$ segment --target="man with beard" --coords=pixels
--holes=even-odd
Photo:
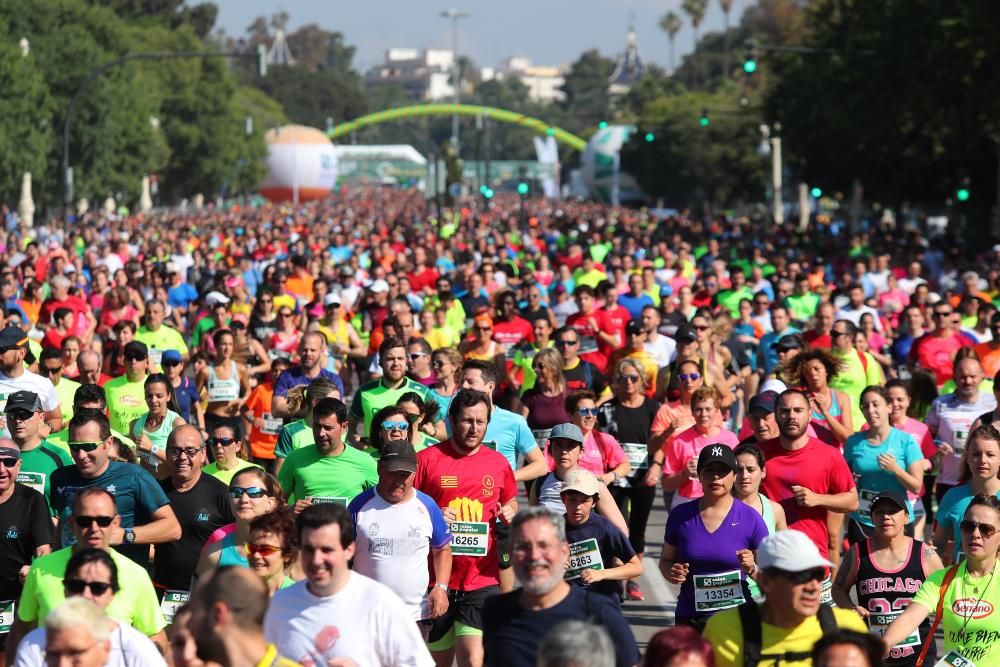
[[[767,474],[761,489],[768,498],[780,503],[785,511],[788,528],[803,532],[814,542],[823,558],[827,557],[830,539],[827,526],[827,515],[830,511],[844,513],[855,511],[858,507],[858,498],[852,473],[838,450],[809,435],[810,403],[805,393],[796,389],[788,389],[778,396],[775,413],[779,434],[777,438],[761,442],[760,446],[766,458]]]
[[[328,397],[318,401],[312,411],[314,443],[297,449],[290,453],[278,474],[278,480],[297,513],[313,503],[331,502],[346,506],[356,496],[366,489],[375,486],[378,480],[376,464],[370,455],[346,444],[344,440],[344,433],[348,420],[346,406],[339,399]]]
[[[349,510],[356,529],[357,546],[353,570],[388,586],[398,594],[413,614],[415,621],[436,618],[444,614],[448,606],[447,592],[451,569],[451,534],[441,510],[429,496],[412,488],[417,466],[417,455],[411,443],[404,440],[385,442],[378,464],[379,477],[377,486],[364,491],[350,503]],[[436,582],[430,582],[426,565],[429,551],[432,555]]]
[[[447,613],[436,621],[429,631],[429,646],[438,664],[450,664],[456,656],[459,667],[479,667],[483,664],[482,607],[487,598],[499,592],[500,571],[497,522],[508,525],[517,510],[517,485],[512,468],[506,457],[485,445],[484,440],[491,414],[491,403],[487,393],[472,389],[462,389],[455,396],[449,409],[452,437],[436,446],[425,449],[418,454],[418,466],[414,486],[431,497],[442,510],[452,532],[452,568],[449,580],[449,607]]]
[[[263,634],[263,623],[269,600],[267,588],[262,579],[249,569],[226,565],[212,573],[196,587],[191,599],[187,627],[197,644],[197,656],[205,662],[223,665],[266,665],[270,667],[300,667],[297,663],[280,655],[275,645],[266,641]]]
[[[347,434],[353,438],[361,424],[364,438],[368,438],[371,427],[371,421],[375,413],[384,407],[395,404],[402,395],[412,391],[426,399],[430,396],[428,388],[406,376],[407,366],[407,349],[405,339],[393,337],[388,337],[379,345],[377,357],[381,365],[382,377],[362,385],[358,390],[351,404]]]
[[[540,643],[551,630],[564,621],[577,620],[599,624],[607,630],[615,646],[616,664],[620,667],[635,665],[639,662],[638,648],[628,623],[613,601],[601,595],[593,595],[583,587],[571,586],[564,578],[567,563],[571,558],[563,517],[544,507],[537,506],[524,509],[513,519],[511,545],[514,556],[514,569],[522,589],[488,599],[483,612],[484,638],[486,653],[485,664],[490,666],[531,667],[535,665]]]

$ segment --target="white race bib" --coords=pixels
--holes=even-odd
[[[951,650],[936,663],[934,667],[975,667],[974,663],[963,656],[957,650]]]
[[[878,495],[879,492],[861,488],[859,487],[858,493],[859,495],[859,506],[858,510],[859,516],[866,520],[871,521],[871,504]]]
[[[821,586],[821,597],[820,599],[821,603],[830,606],[834,606],[834,603],[832,593],[832,577],[828,574],[824,579]]]
[[[153,347],[148,350],[149,359],[155,366],[160,366],[163,354],[163,350]]]
[[[451,524],[452,541],[451,548],[453,556],[462,556],[483,557],[487,555],[489,543],[489,524],[485,522],[465,522],[457,521]]]
[[[744,600],[741,584],[741,577],[739,569],[715,574],[699,575],[693,575],[695,611],[699,613],[715,611],[735,607],[743,604]]]
[[[335,497],[313,496],[308,496],[305,498],[315,504],[338,504],[344,507],[347,507],[349,499],[345,497]]]
[[[16,480],[16,482],[29,487],[45,495],[45,484],[46,474],[38,472],[29,472],[23,471],[18,473]]]
[[[261,430],[262,433],[270,435],[278,435],[283,424],[283,420],[279,418],[275,418],[271,413],[264,413],[262,416],[262,421],[264,422],[264,426]]]
[[[190,595],[189,591],[173,590],[167,590],[161,602],[161,612],[166,622],[167,626],[172,625],[174,617],[178,609],[189,601]]]
[[[633,471],[648,468],[648,449],[646,443],[621,443],[622,448],[627,457]]]
[[[884,637],[886,631],[891,623],[902,614],[902,610],[898,612],[885,613],[872,612],[869,618],[869,625],[872,632],[880,636]],[[907,647],[920,646],[919,628],[917,628],[901,642],[891,648],[902,648]]]
[[[7,600],[5,601],[0,601],[0,634],[8,634],[15,619],[15,600]]]
[[[589,539],[574,543],[569,545],[569,566],[565,575],[565,579],[574,579],[579,577],[583,571],[588,569],[599,570],[605,569],[598,544],[595,538]]]

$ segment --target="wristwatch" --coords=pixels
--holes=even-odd
[[[448,585],[444,583],[437,583],[434,585],[438,588],[442,589],[446,594],[449,592]]]
[[[136,540],[136,535],[133,529],[129,528],[124,528],[124,543],[130,545],[134,544]]]

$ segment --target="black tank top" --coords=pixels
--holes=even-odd
[[[922,558],[924,543],[911,538],[909,555],[905,564],[897,571],[882,571],[871,557],[870,539],[858,544],[858,570],[856,588],[859,605],[870,612],[869,625],[876,634],[883,635],[889,624],[900,615],[911,601],[925,579]],[[925,620],[914,633],[900,644],[891,648],[888,665],[914,665],[929,631],[929,621]],[[924,664],[934,664],[930,652]]]

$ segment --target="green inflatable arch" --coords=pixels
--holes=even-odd
[[[539,119],[499,108],[467,104],[431,103],[397,108],[368,114],[336,126],[327,135],[334,140],[371,125],[410,118],[425,116],[442,115],[485,116],[501,122],[519,125],[553,137],[558,141],[581,152],[586,148],[587,140],[560,128],[551,126]]]

